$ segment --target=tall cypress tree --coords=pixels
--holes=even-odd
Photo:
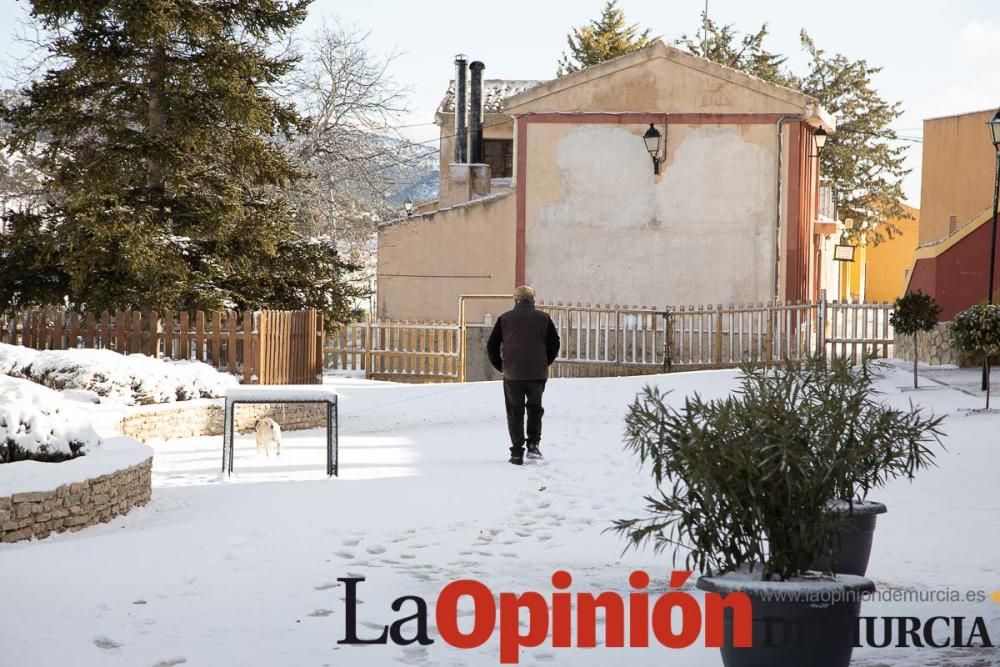
[[[648,29],[639,32],[637,25],[626,23],[624,12],[618,5],[618,0],[608,0],[604,6],[600,18],[581,28],[575,28],[566,38],[571,53],[564,54],[560,61],[557,74],[559,76],[641,49],[654,40]]]
[[[276,55],[275,44],[305,18],[309,0],[243,0],[239,2],[205,2],[201,0],[32,0],[32,19],[46,34],[51,69],[22,92],[21,100],[1,110],[13,129],[5,143],[14,150],[39,154],[38,166],[46,181],[47,200],[41,210],[11,219],[12,230],[32,233],[0,242],[0,251],[32,275],[47,275],[46,289],[25,283],[0,291],[0,305],[62,296],[92,308],[200,308],[319,305],[333,315],[345,306],[338,276],[345,269],[331,246],[324,267],[334,272],[334,290],[314,303],[298,303],[281,295],[309,285],[308,267],[290,266],[298,257],[291,210],[282,192],[301,177],[283,143],[307,124],[294,109],[269,91],[295,67],[296,58]],[[34,245],[47,250],[44,259],[33,259]]]

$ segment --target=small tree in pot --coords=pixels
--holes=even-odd
[[[890,321],[895,331],[903,335],[912,335],[914,348],[913,366],[914,388],[918,388],[918,333],[932,331],[937,324],[941,308],[931,296],[919,290],[913,292],[909,292],[895,300],[893,311],[890,316]]]
[[[905,460],[885,451],[885,444],[909,429],[916,429],[907,442],[923,453],[926,433],[937,426],[914,411],[894,411],[872,401],[866,391],[848,392],[850,372],[844,362],[830,369],[818,362],[776,371],[747,366],[742,369],[740,389],[728,398],[706,402],[697,395],[685,399],[683,407],[675,410],[657,388],[647,388],[631,407],[626,420],[626,447],[651,466],[658,493],[646,497],[646,516],[614,522],[614,529],[625,535],[633,548],[650,542],[656,551],[672,550],[675,561],[683,553],[685,566],[705,573],[698,586],[722,592],[742,590],[752,597],[754,622],[752,650],[723,646],[725,665],[811,665],[841,667],[849,664],[861,593],[875,589],[870,580],[850,575],[820,575],[809,570],[819,556],[832,556],[846,514],[830,511],[831,500],[854,497],[884,482]],[[801,629],[800,643],[769,645],[767,618],[780,617]],[[927,463],[920,455],[910,458],[911,470]],[[829,604],[815,604],[816,594],[829,595]]]
[[[990,394],[989,369],[990,357],[1000,356],[1000,304],[979,304],[956,315],[950,326],[950,330],[955,343],[965,352],[985,355],[987,367],[986,398],[986,410],[990,409]]]

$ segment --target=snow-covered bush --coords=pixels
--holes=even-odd
[[[56,392],[23,380],[0,377],[0,464],[26,459],[51,462],[65,460],[83,455],[101,444],[101,440],[93,428],[86,414],[65,400]]]
[[[108,350],[81,349],[36,351],[20,346],[0,344],[0,372],[34,381],[54,389],[79,389],[92,391],[99,395],[128,405],[162,403],[225,395],[225,387],[237,384],[236,378],[201,362],[162,360],[139,354],[124,355]]]

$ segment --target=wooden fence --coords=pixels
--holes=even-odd
[[[333,370],[356,371],[371,379],[405,382],[454,382],[459,380],[459,326],[449,323],[369,322],[352,323],[328,333],[325,360],[325,368]]]
[[[622,375],[732,367],[747,361],[774,363],[820,355],[845,357],[857,364],[864,357],[889,357],[893,334],[888,321],[891,304],[852,304],[824,301],[729,306],[715,305],[661,309],[648,307],[577,304],[542,304],[538,307],[550,314],[560,333],[562,349],[551,371],[553,377]]]
[[[609,376],[732,367],[747,361],[774,363],[819,355],[845,357],[857,364],[864,357],[890,357],[893,335],[889,320],[891,304],[855,304],[822,301],[814,302],[665,308],[584,304],[542,303],[537,307],[549,313],[557,327],[562,343],[560,353],[550,372],[552,377]],[[458,380],[463,346],[458,323],[371,322],[351,324],[328,337],[326,368],[362,371],[366,377],[413,382],[442,382]]]
[[[322,375],[323,325],[321,316],[314,310],[295,311],[193,312],[167,313],[131,311],[78,313],[58,307],[32,309],[0,315],[0,342],[23,345],[30,348],[60,350],[74,348],[108,349],[124,354],[139,353],[159,358],[200,360],[224,371],[243,377],[243,383],[286,384],[308,384],[320,382]]]

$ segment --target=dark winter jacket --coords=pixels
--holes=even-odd
[[[560,342],[557,330],[548,314],[536,309],[530,301],[521,301],[511,310],[498,317],[488,343],[488,355],[493,366],[509,380],[542,380],[548,378],[548,368],[558,354]]]

